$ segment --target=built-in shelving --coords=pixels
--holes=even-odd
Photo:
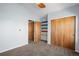
[[[46,41],[47,39],[48,27],[48,21],[42,21],[41,24],[41,36],[42,34],[41,39]]]
[[[42,23],[48,23],[48,21],[42,21]]]

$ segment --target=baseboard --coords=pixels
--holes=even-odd
[[[77,51],[76,49],[75,52],[79,53],[78,49]]]
[[[28,43],[20,45],[13,47],[11,47],[11,48],[0,51],[0,53],[6,52],[13,49],[21,47],[28,44]]]

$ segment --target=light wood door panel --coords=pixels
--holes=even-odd
[[[64,30],[64,39],[63,44],[64,42],[64,47],[68,48],[75,49],[75,26],[76,28],[75,23],[75,17],[66,17],[64,21],[64,27],[65,25]]]
[[[56,20],[52,20],[52,23],[51,24],[55,26],[52,26],[51,31],[52,31],[51,35],[52,35],[51,38],[52,38],[51,42],[53,45],[57,45],[57,43],[56,43],[56,37],[55,36],[56,36]],[[52,37],[52,36],[54,36]]]
[[[51,43],[54,45],[56,45],[68,48],[74,49],[75,47],[75,16],[70,16],[72,17],[68,17],[57,19],[53,19],[51,22],[51,40],[52,38]]]
[[[39,43],[41,38],[41,29],[40,31],[41,27],[41,22],[34,22],[34,41],[35,43]]]
[[[52,39],[52,44],[58,45],[59,46],[63,46],[63,25],[62,27],[63,23],[62,19],[63,20],[63,19],[63,18],[59,20],[59,19],[52,20],[52,25],[55,25],[51,27],[53,28],[51,29],[52,31],[52,37],[51,35]],[[55,39],[55,40],[54,41],[54,39]]]
[[[28,34],[29,40],[30,41],[34,41],[34,22],[31,20],[29,20],[28,28],[28,32],[29,36]]]

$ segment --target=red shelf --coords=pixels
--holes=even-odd
[[[40,31],[43,32],[49,32],[47,31]]]

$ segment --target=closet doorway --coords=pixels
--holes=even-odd
[[[29,43],[39,43],[41,38],[41,29],[40,31],[41,27],[41,22],[37,21],[29,20],[28,27],[28,37],[29,41],[28,39]]]
[[[69,16],[71,17],[66,17],[58,19],[55,19],[51,20],[51,44],[54,45],[55,45],[67,48],[74,49],[75,49],[75,39],[76,25],[76,17],[74,16]]]
[[[41,29],[40,31],[41,27],[41,22],[37,21],[35,22],[34,23],[34,42],[38,44],[40,43],[41,39]]]
[[[34,41],[34,21],[30,20],[28,22],[28,35],[29,41],[28,39],[29,43]]]

